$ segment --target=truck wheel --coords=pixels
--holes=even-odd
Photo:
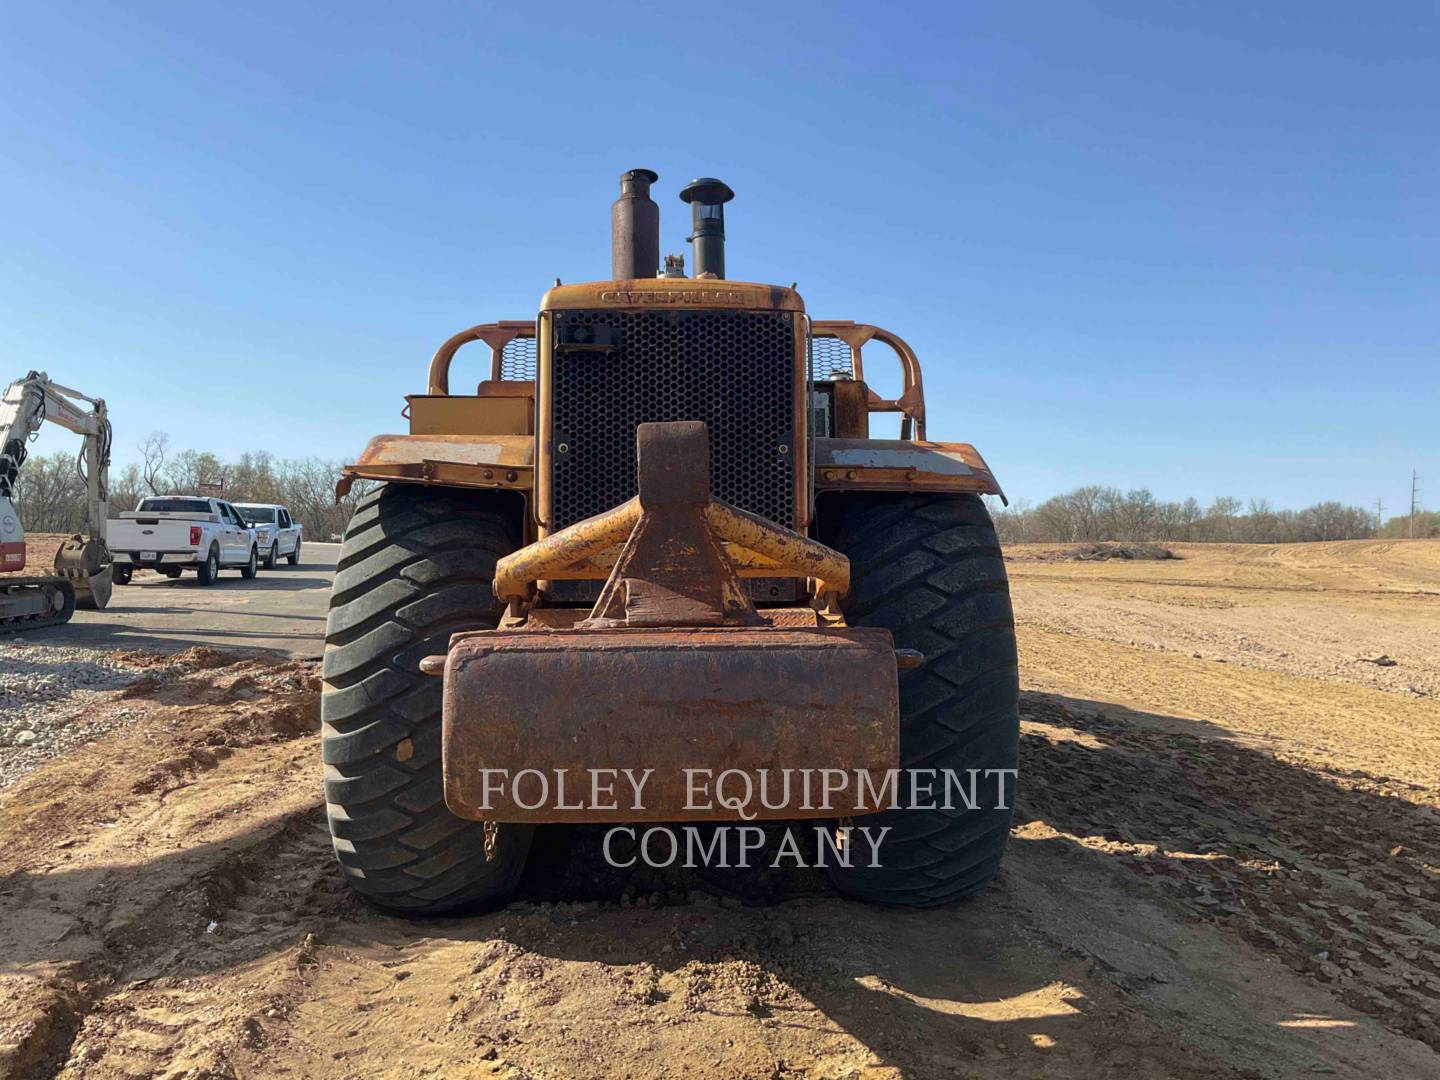
[[[508,897],[522,874],[533,827],[470,821],[451,814],[443,799],[441,744],[441,679],[418,671],[421,659],[446,652],[449,636],[459,630],[493,628],[501,611],[492,589],[495,561],[518,547],[518,526],[495,499],[406,485],[383,485],[360,501],[343,539],[328,612],[321,709],[327,815],[336,855],[352,888],[382,907],[417,913],[451,912]]]
[[[129,565],[112,564],[112,580],[115,585],[127,585],[131,582],[133,571],[133,567]]]
[[[248,580],[253,579],[257,576],[258,568],[258,556],[256,547],[252,545],[247,563],[241,567],[241,574],[242,578]]]
[[[854,865],[829,868],[832,881],[844,893],[874,903],[923,907],[949,902],[981,890],[996,873],[1008,841],[1016,774],[986,775],[985,770],[1015,770],[1018,750],[1018,668],[1012,609],[999,542],[987,510],[978,495],[859,494],[835,497],[820,506],[822,537],[851,560],[852,590],[842,606],[851,625],[889,628],[898,647],[922,651],[924,664],[900,675],[901,808],[855,817],[855,826],[890,827],[878,850],[878,866],[870,868],[869,846],[860,841],[849,848]],[[932,799],[924,794],[925,773],[914,801],[938,806],[911,810],[910,770],[948,770],[968,789],[968,770],[978,769],[976,809],[967,809],[956,793],[951,810],[937,808],[944,798],[944,772],[937,772]]]
[[[212,545],[204,562],[197,567],[197,579],[199,584],[203,586],[210,586],[217,580],[220,567],[219,552],[216,546]]]
[[[290,565],[295,566],[300,563],[301,541],[297,538],[294,550],[286,557]]]
[[[178,567],[163,567],[160,572],[166,577],[170,579],[178,579],[181,575],[181,569]]]
[[[268,551],[264,561],[264,567],[267,571],[276,569],[279,559],[278,540],[273,543]]]

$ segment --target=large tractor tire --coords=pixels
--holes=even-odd
[[[953,809],[894,809],[854,818],[854,825],[891,829],[880,846],[877,867],[869,867],[869,846],[858,839],[851,848],[852,866],[831,867],[832,882],[844,893],[874,903],[923,907],[942,904],[977,892],[992,879],[1001,861],[1009,834],[1016,776],[1006,775],[1003,800],[995,774],[986,780],[984,769],[1016,769],[1018,746],[1018,672],[1012,608],[998,539],[984,503],[975,495],[856,494],[833,497],[820,505],[821,537],[851,560],[852,589],[843,606],[850,624],[890,629],[897,647],[923,652],[923,665],[900,674],[901,806],[911,804],[908,770],[954,770],[967,785],[968,769],[980,769],[978,809],[967,809],[957,797]],[[933,802],[942,802],[944,783],[936,782]]]
[[[494,627],[501,611],[491,589],[496,560],[519,546],[517,513],[497,497],[389,484],[362,499],[344,536],[331,596],[323,669],[322,741],[328,821],[337,857],[350,884],[365,897],[385,908],[431,915],[458,911],[508,897],[524,869],[533,829],[527,826],[475,822],[454,816],[444,803],[441,754],[441,679],[418,671],[423,657],[445,653],[452,632]]]

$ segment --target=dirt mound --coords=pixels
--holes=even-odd
[[[1106,561],[1111,559],[1132,560],[1167,560],[1181,558],[1172,549],[1161,544],[1151,543],[1097,543],[1081,545],[1070,557],[1082,561]]]
[[[226,652],[205,646],[192,646],[173,652],[155,652],[146,650],[128,649],[114,650],[116,658],[130,667],[142,669],[158,667],[175,668],[191,671],[211,670],[240,663],[246,658],[242,655]]]
[[[226,653],[219,650],[203,646],[194,646],[178,652],[173,658],[175,663],[192,669],[202,671],[235,665],[242,662],[242,658],[234,654]]]
[[[1171,545],[1155,543],[1133,543],[1107,540],[1102,543],[1062,544],[1006,544],[1005,549],[1005,562],[1018,563],[1064,563],[1068,562],[1101,563],[1114,559],[1124,562],[1157,562],[1168,559],[1185,559]]]
[[[1183,557],[1169,546],[1152,542],[1088,542],[1083,544],[1061,545],[1014,545],[1007,548],[1006,557],[1008,561],[1051,562],[1074,561],[1102,562],[1111,560],[1140,561],[1176,560]]]

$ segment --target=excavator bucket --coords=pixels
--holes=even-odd
[[[88,540],[78,534],[66,541],[56,553],[54,564],[56,573],[69,581],[74,589],[76,607],[88,610],[102,610],[109,604],[113,587],[112,566],[108,550],[102,541]]]

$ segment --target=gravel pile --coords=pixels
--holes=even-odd
[[[30,643],[19,637],[0,642],[0,788],[72,746],[98,737],[124,721],[124,716],[95,716],[92,704],[105,692],[118,689],[138,679],[143,668],[120,658],[113,650]]]

